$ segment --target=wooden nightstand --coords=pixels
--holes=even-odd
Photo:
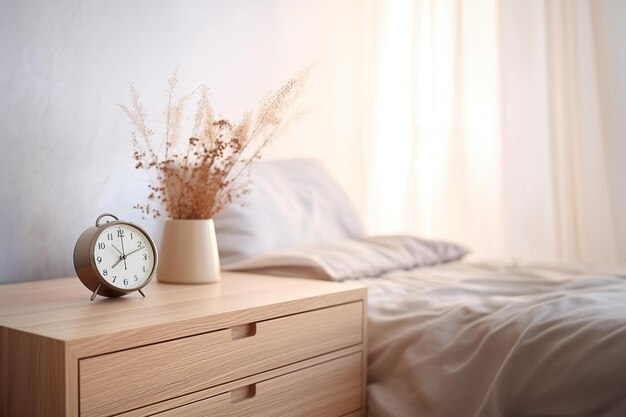
[[[224,272],[220,284],[194,286],[172,285],[153,282],[145,288],[146,298],[133,294],[117,299],[99,299],[89,302],[90,295],[77,278],[73,278],[0,286],[0,318],[1,380],[0,415],[5,416],[140,416],[156,414],[160,416],[356,416],[363,415],[366,371],[366,289],[360,285]]]

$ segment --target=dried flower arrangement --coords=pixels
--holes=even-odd
[[[304,86],[310,69],[305,69],[294,76],[285,84],[262,101],[255,116],[248,111],[238,123],[217,118],[209,101],[208,88],[203,85],[189,94],[175,98],[175,90],[178,82],[177,71],[170,77],[165,94],[166,98],[165,115],[166,122],[164,136],[159,146],[155,147],[155,132],[146,126],[146,114],[136,89],[131,85],[131,106],[119,105],[130,119],[136,130],[132,135],[136,168],[147,170],[150,178],[148,203],[134,205],[145,215],[156,217],[160,216],[159,205],[172,219],[211,219],[233,201],[249,191],[249,169],[252,162],[260,158],[263,150],[280,132],[304,113],[291,111]],[[181,136],[182,122],[186,103],[195,93],[199,93],[192,132],[183,149],[177,149],[177,143]]]

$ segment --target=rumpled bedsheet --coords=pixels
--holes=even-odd
[[[531,266],[504,266],[496,264],[471,264],[456,262],[447,264],[404,271],[391,271],[380,277],[361,279],[369,288],[368,416],[471,417],[626,416],[626,278],[620,275],[569,267]]]

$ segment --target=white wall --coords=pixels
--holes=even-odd
[[[316,61],[305,102],[313,111],[269,150],[269,157],[319,157],[348,191],[353,202],[359,206],[362,194],[359,132],[361,112],[358,85],[361,74],[363,9],[360,0],[301,0],[239,1],[93,0],[0,0],[0,277],[0,283],[73,275],[72,248],[80,233],[105,211],[146,226],[158,239],[160,221],[144,220],[132,206],[145,200],[145,174],[132,168],[130,133],[131,126],[116,104],[128,102],[128,85],[135,83],[149,112],[158,122],[166,80],[176,66],[180,65],[181,93],[204,83],[209,84],[212,103],[223,118],[238,118],[243,111],[255,108],[264,95],[287,80],[296,71]]]

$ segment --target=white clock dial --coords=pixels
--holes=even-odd
[[[100,274],[111,286],[125,290],[134,290],[142,287],[150,277],[154,268],[155,260],[155,254],[148,238],[142,231],[128,224],[117,224],[108,227],[100,233],[94,248],[94,262]]]

